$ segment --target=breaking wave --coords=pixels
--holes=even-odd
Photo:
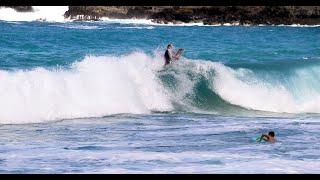
[[[319,64],[303,66],[281,66],[268,66],[268,68],[250,67],[233,67],[216,62],[201,60],[190,60],[185,58],[166,67],[163,66],[163,60],[160,54],[148,55],[142,52],[133,52],[127,55],[119,56],[86,56],[83,60],[73,63],[69,68],[61,68],[47,69],[40,67],[32,70],[0,71],[0,123],[22,123],[41,122],[53,120],[92,117],[99,117],[108,115],[125,113],[140,114],[147,114],[155,112],[205,112],[218,114],[237,113],[241,111],[246,111],[250,112],[263,111],[279,113],[320,113],[320,77]]]
[[[0,8],[0,20],[9,21],[38,21],[57,22],[64,22],[69,20],[64,18],[64,13],[68,10],[68,6],[32,6],[34,10],[34,12],[18,12],[11,8]]]

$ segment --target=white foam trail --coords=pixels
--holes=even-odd
[[[81,25],[63,24],[65,25],[63,25],[52,25],[52,26],[65,28],[72,29],[82,29],[86,30],[99,29],[103,29],[98,26]]]
[[[153,22],[151,19],[116,19],[105,17],[103,17],[99,20],[104,23],[111,23],[128,24],[138,24],[145,25],[162,26],[221,26],[221,24],[211,25],[204,25],[202,22],[198,23],[184,23],[174,24],[170,22],[167,24],[162,24]]]
[[[276,26],[280,26],[281,28],[281,26],[288,27],[320,27],[320,25],[307,25],[295,24],[287,25],[282,24],[278,25],[274,25]]]
[[[154,23],[150,20],[144,19],[115,19],[106,17],[103,17],[99,19],[101,20],[105,23],[113,23],[128,24],[140,24],[153,25],[157,23]]]
[[[64,13],[68,10],[68,6],[33,6],[34,12],[18,12],[11,8],[0,8],[0,20],[9,21],[38,21],[57,22],[65,22],[69,20],[64,18]]]
[[[111,114],[126,113],[135,113],[144,114],[154,110],[157,111],[167,111],[172,110],[172,106],[166,95],[165,91],[156,76],[155,71],[163,66],[163,62],[153,59],[142,53],[135,52],[127,56],[119,57],[103,56],[97,57],[91,56],[87,57],[81,62],[74,63],[71,70],[48,70],[43,68],[39,68],[29,71],[20,71],[14,72],[0,71],[0,123],[11,123],[15,124],[20,123],[25,123],[42,122],[52,120],[89,117],[98,117]]]
[[[203,22],[193,23],[183,23],[183,22],[175,24],[171,22],[170,22],[166,24],[156,23],[154,22],[150,19],[134,19],[136,18],[130,19],[115,19],[106,17],[102,17],[100,20],[105,23],[110,23],[129,24],[139,24],[144,25],[163,26],[213,26],[211,27],[220,26],[258,26],[262,27],[267,26],[276,26],[283,27],[281,26],[288,27],[320,27],[320,25],[316,24],[317,25],[302,25],[298,24],[286,25],[282,24],[278,25],[272,25],[260,24],[256,25],[246,24],[240,25],[240,22],[228,23],[210,24],[212,25],[207,24],[203,24]]]
[[[175,24],[171,22],[170,22],[166,24],[156,23],[154,22],[150,19],[115,19],[106,17],[102,17],[100,20],[104,23],[110,23],[129,24],[139,24],[144,25],[163,26],[209,26],[213,27],[218,26],[246,26],[244,27],[257,26],[263,27],[266,26],[276,26],[283,27],[281,26],[288,27],[320,27],[320,25],[302,25],[298,24],[286,25],[281,24],[279,25],[275,25],[257,24],[259,25],[246,24],[240,25],[240,22],[228,23],[210,24],[212,25],[207,24],[203,24],[203,22],[193,23],[183,23],[183,22]]]
[[[239,26],[240,23],[238,22],[234,23],[224,23],[223,26]]]
[[[123,29],[154,29],[154,26],[137,26],[139,27],[132,26],[134,27],[118,27],[116,28]]]

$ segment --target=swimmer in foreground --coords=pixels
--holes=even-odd
[[[275,133],[272,131],[271,131],[267,134],[269,135],[263,134],[262,134],[260,138],[257,139],[258,142],[261,142],[262,140],[273,143],[275,142]]]

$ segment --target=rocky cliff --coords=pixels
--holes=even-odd
[[[306,25],[320,24],[320,6],[69,6],[69,10],[65,12],[65,17],[77,20],[99,20],[103,17],[128,19],[126,18],[137,18],[150,19],[155,22],[160,23],[181,23],[202,22],[206,24],[236,23],[237,24],[308,24]],[[4,6],[12,8],[20,12],[32,12],[33,10],[32,6]]]
[[[102,17],[117,18],[142,18],[151,19],[155,22],[162,23],[166,23],[170,22],[177,23],[203,22],[205,24],[235,23],[244,24],[320,24],[320,6],[70,6],[68,11],[64,14],[67,17],[78,20],[98,20]]]

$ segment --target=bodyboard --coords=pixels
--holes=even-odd
[[[261,143],[263,143],[267,142],[267,141],[263,139],[260,141],[259,141],[261,137],[262,136],[256,136],[258,137],[253,137],[251,138],[252,140],[253,141]]]
[[[178,50],[175,55],[175,56],[177,59],[178,60],[184,51],[184,49],[178,49]]]

